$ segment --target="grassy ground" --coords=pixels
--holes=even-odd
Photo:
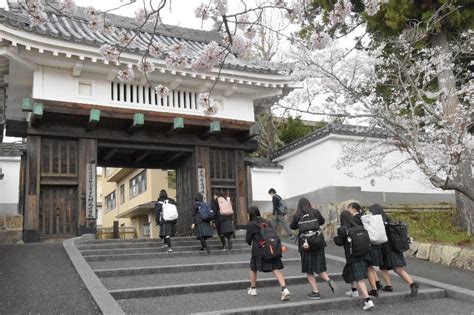
[[[391,212],[389,214],[393,221],[397,220],[408,223],[408,225],[410,236],[417,241],[434,243],[451,244],[462,246],[474,246],[474,236],[468,236],[466,232],[457,227],[455,223],[455,215],[454,211],[401,211],[397,212]]]

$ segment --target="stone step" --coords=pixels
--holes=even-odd
[[[190,260],[187,256],[166,255],[159,257],[145,259],[133,260],[100,261],[91,261],[89,264],[93,270],[106,269],[131,268],[150,267],[159,267],[175,265],[181,265],[203,263],[226,263],[238,261],[250,261],[250,251],[242,253],[232,250],[226,255],[216,257],[212,251],[210,256],[206,255],[198,257],[193,257]],[[294,258],[299,258],[300,256],[296,250],[290,250],[284,254],[283,259]]]
[[[155,241],[141,242],[124,242],[108,243],[86,244],[78,244],[77,247],[80,250],[110,249],[138,248],[160,248],[163,244],[163,240],[153,240]],[[187,240],[175,240],[175,238],[172,238],[172,246],[188,246],[197,245],[201,243],[195,238]],[[210,245],[221,245],[221,241],[217,238],[212,238],[206,242]],[[234,245],[243,244],[247,244],[244,239],[233,239],[232,242]]]
[[[194,272],[206,271],[211,270],[215,271],[220,270],[226,270],[246,268],[248,272],[249,260],[244,260],[238,261],[212,263],[199,263],[175,265],[145,267],[104,269],[98,269],[94,270],[95,274],[100,278],[113,277],[136,276],[141,275],[164,274]],[[300,265],[300,258],[289,258],[283,260],[284,265],[287,266]]]
[[[76,241],[76,246],[80,246],[98,244],[109,244],[132,243],[144,243],[155,242],[162,243],[163,241],[157,237],[152,239],[122,239],[92,240],[80,240]],[[172,239],[175,241],[197,241],[195,236],[184,236],[180,237],[173,237]],[[245,240],[245,236],[238,233],[236,233],[236,238],[232,240]],[[214,240],[218,241],[219,240],[214,232],[214,237],[209,240]]]
[[[133,260],[148,259],[159,258],[184,257],[190,257],[209,256],[205,251],[201,251],[190,251],[167,253],[168,252],[158,253],[147,253],[125,254],[99,255],[84,256],[84,258],[87,262],[102,261],[127,260]],[[211,252],[212,257],[213,256],[230,255],[244,253],[248,253],[250,256],[250,248],[246,248],[242,249],[222,250],[215,250]]]
[[[100,254],[103,255],[128,254],[134,254],[157,253],[167,253],[168,248],[164,248],[160,247],[149,247],[129,248],[107,249],[101,249],[79,250],[84,257],[91,256]],[[199,251],[202,246],[195,244],[191,246],[172,245],[173,252],[180,252]],[[249,245],[245,244],[235,244],[232,249],[249,249]],[[209,245],[212,250],[222,250],[221,245]]]

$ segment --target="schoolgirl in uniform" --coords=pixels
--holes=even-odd
[[[213,204],[213,208],[215,208],[216,216],[215,222],[216,224],[216,228],[217,232],[222,244],[222,249],[228,249],[228,250],[232,249],[232,236],[234,232],[233,219],[233,215],[221,215],[219,207],[219,199],[226,199],[223,195],[219,193],[214,196]],[[227,247],[226,244],[226,239],[227,241]]]
[[[284,301],[289,300],[291,293],[286,287],[285,279],[283,274],[280,270],[284,268],[284,267],[281,257],[275,258],[269,260],[265,260],[262,248],[259,243],[263,241],[260,232],[260,224],[265,223],[271,226],[271,222],[262,218],[259,209],[255,206],[251,206],[248,210],[249,220],[250,222],[247,227],[246,238],[247,243],[252,246],[251,253],[250,270],[250,278],[251,286],[248,290],[248,294],[251,296],[257,296],[256,284],[257,278],[257,271],[262,272],[272,272],[277,279],[281,287],[281,300]]]
[[[209,221],[204,221],[199,214],[199,207],[201,203],[202,203],[204,199],[202,193],[197,193],[194,199],[195,203],[194,207],[193,222],[191,227],[194,231],[197,238],[201,243],[201,250],[205,250],[209,254],[211,252],[206,240],[213,236],[213,229]]]
[[[160,228],[159,234],[160,238],[164,240],[164,248],[168,247],[168,252],[172,253],[171,237],[174,237],[176,233],[176,226],[177,220],[171,221],[165,221],[163,218],[163,204],[167,199],[170,204],[175,204],[174,200],[168,197],[166,190],[161,190],[157,202],[155,209],[156,209],[156,221]]]
[[[342,274],[343,278],[346,283],[356,283],[364,300],[363,310],[369,310],[374,308],[374,304],[368,294],[367,288],[364,280],[368,278],[367,268],[370,260],[368,255],[362,256],[352,256],[351,254],[350,245],[347,239],[346,229],[358,225],[357,221],[349,211],[346,210],[341,212],[340,217],[340,221],[341,227],[337,229],[337,234],[334,238],[335,245],[344,246],[346,261]]]
[[[419,287],[419,283],[413,281],[409,274],[402,268],[406,266],[406,261],[403,253],[399,253],[392,250],[389,241],[381,245],[381,249],[382,263],[378,266],[382,272],[382,276],[386,285],[382,289],[382,291],[389,292],[393,292],[393,288],[391,282],[390,275],[388,270],[394,270],[410,287],[410,296],[413,297],[417,295]],[[378,204],[373,204],[369,209],[372,214],[378,214],[382,215],[384,222],[390,222],[390,219],[385,212],[382,207]]]
[[[309,251],[304,248],[304,241],[301,237],[300,231],[298,234],[298,248],[301,258],[302,273],[306,273],[307,279],[313,291],[308,296],[308,298],[318,300],[320,299],[320,294],[317,285],[315,274],[316,272],[320,278],[327,282],[333,294],[335,290],[335,283],[330,278],[327,272],[325,254],[324,248],[326,244],[321,248],[315,251]],[[317,219],[320,226],[324,225],[325,220],[321,213],[318,209],[314,209],[307,198],[301,198],[298,203],[297,210],[289,227],[294,230],[298,230],[298,223],[303,216],[307,214]]]
[[[383,266],[383,260],[381,246],[372,244],[370,248],[369,256],[368,269],[368,280],[371,287],[371,290],[368,292],[370,296],[378,297],[378,291],[382,286],[378,280],[376,272],[373,266]],[[354,202],[348,205],[348,211],[350,211],[358,225],[363,225],[361,217],[366,214],[365,213],[361,206],[358,203]],[[352,290],[356,287],[352,284]]]

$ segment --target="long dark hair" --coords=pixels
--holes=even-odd
[[[364,212],[363,211],[363,210],[359,203],[353,202],[349,204],[348,207],[348,208],[352,208],[356,209],[358,213]]]
[[[389,219],[387,215],[381,205],[377,204],[375,204],[369,207],[369,211],[374,215],[378,215],[378,214],[382,215],[383,220],[388,223]]]
[[[162,189],[159,194],[159,199],[168,199],[168,196],[166,190]]]
[[[350,227],[356,225],[356,224],[352,215],[349,210],[345,210],[340,213],[340,221],[341,227],[349,228]]]
[[[250,221],[254,221],[258,218],[262,216],[261,215],[259,208],[256,206],[252,206],[247,210],[248,216],[249,214],[249,219]]]
[[[303,213],[306,214],[312,211],[313,208],[312,207],[310,202],[307,198],[303,197],[299,199],[297,207],[298,211]]]
[[[196,202],[203,202],[204,199],[202,194],[198,192],[195,196],[194,199]]]

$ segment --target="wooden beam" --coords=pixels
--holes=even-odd
[[[176,117],[174,120],[172,127],[165,133],[169,136],[176,133],[181,132],[184,128],[184,118],[180,117]]]
[[[206,132],[202,137],[203,138],[207,138],[211,136],[219,134],[221,130],[220,123],[219,121],[212,121],[210,124],[209,128]]]
[[[142,128],[144,125],[144,114],[142,113],[135,113],[133,118],[133,122],[132,123],[128,129],[128,132],[132,133],[133,132],[137,130]]]
[[[104,155],[103,161],[107,161],[111,160],[114,155],[118,152],[118,149],[113,149],[109,150],[105,156]]]
[[[150,156],[151,152],[146,151],[144,152],[143,152],[135,158],[135,163],[138,163],[143,161]]]
[[[185,154],[185,152],[178,152],[174,154],[169,157],[169,158],[166,162],[166,163],[170,163],[173,162]]]
[[[33,104],[30,98],[25,97],[25,98],[22,99],[22,111],[25,112],[32,112],[33,110]]]
[[[101,114],[101,111],[97,109],[91,109],[90,112],[89,116],[89,120],[86,129],[88,130],[92,129],[99,123]]]
[[[30,117],[30,122],[32,126],[37,126],[43,117],[43,109],[44,107],[42,103],[35,103],[33,106],[33,110]]]
[[[261,125],[257,123],[250,127],[250,129],[245,135],[240,138],[240,142],[243,142],[253,138],[261,134]]]

